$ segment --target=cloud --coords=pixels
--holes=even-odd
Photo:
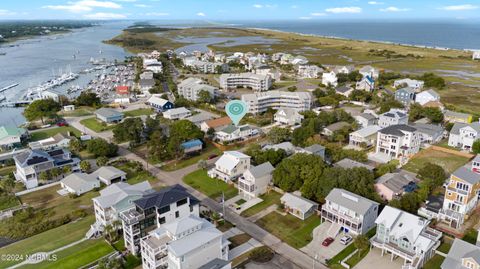
[[[116,2],[135,2],[138,0],[113,0]]]
[[[206,14],[202,12],[199,12],[195,15],[199,16],[204,17],[206,16]]]
[[[92,11],[94,7],[95,8],[119,9],[123,7],[119,4],[114,2],[108,1],[85,0],[81,1],[73,2],[69,2],[69,5],[51,5],[43,6],[43,8],[45,8],[55,10],[63,10],[76,13],[81,12],[85,12]]]
[[[259,4],[254,4],[253,7],[256,8],[263,8],[263,5]]]
[[[127,16],[123,14],[111,13],[106,13],[98,12],[100,13],[87,14],[83,15],[84,18],[89,19],[102,20],[119,19],[123,19],[127,17]]]
[[[299,17],[300,20],[309,20],[313,18],[306,16],[302,16],[304,17]]]
[[[299,7],[296,5],[292,5],[291,8],[293,9],[297,9]]]
[[[10,16],[18,14],[15,12],[3,9],[0,9],[0,16]]]
[[[150,5],[142,4],[134,4],[135,7],[144,8],[152,7]]]
[[[312,16],[318,16],[316,17],[320,16],[324,16],[328,15],[325,13],[319,12],[315,12],[310,14]]]
[[[380,9],[381,12],[403,12],[408,11],[411,9],[405,8],[400,8],[392,6],[384,9]]]
[[[477,9],[480,7],[469,4],[465,4],[463,5],[457,5],[447,6],[439,8],[440,9],[450,11],[457,11],[472,10]]]
[[[362,12],[362,8],[358,7],[338,7],[336,8],[331,8],[325,9],[326,12],[331,13],[337,14],[344,13],[360,13]]]
[[[144,14],[147,16],[167,16],[171,15],[169,13],[161,12],[151,12]]]
[[[369,1],[368,4],[371,5],[382,5],[385,3],[381,2],[373,1]]]
[[[275,5],[267,4],[254,4],[253,7],[256,8],[260,9],[263,8],[275,8],[279,5],[273,4]]]

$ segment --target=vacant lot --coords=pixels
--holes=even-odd
[[[468,158],[436,150],[429,148],[421,151],[410,160],[403,168],[406,170],[416,173],[428,162],[439,165],[445,169],[449,173],[451,173],[469,161]]]
[[[136,117],[145,115],[148,116],[152,114],[153,114],[153,109],[149,108],[139,108],[139,109],[128,111],[123,112],[124,116],[127,117]]]
[[[222,151],[210,143],[206,143],[206,148],[202,150],[201,154],[194,156],[190,157],[186,157],[186,159],[170,162],[167,164],[161,167],[162,170],[168,171],[172,171],[180,169],[197,163],[201,160],[206,160],[212,155],[219,155],[223,152]]]
[[[31,136],[30,140],[32,141],[36,141],[48,138],[53,136],[59,133],[61,133],[65,134],[69,132],[73,136],[79,137],[81,134],[81,132],[75,128],[70,126],[63,126],[61,127],[54,127],[42,130],[34,131],[33,130],[30,134]]]
[[[97,133],[113,129],[115,125],[108,125],[105,123],[99,121],[94,117],[90,118],[88,118],[80,121],[81,124]]]
[[[280,203],[280,198],[282,195],[274,191],[269,191],[271,192],[261,195],[260,197],[263,201],[249,208],[241,213],[241,216],[248,217],[252,216],[262,211],[272,205]]]
[[[223,192],[225,196],[225,201],[237,195],[238,191],[233,185],[230,185],[220,180],[211,178],[207,175],[207,171],[200,169],[189,174],[184,177],[183,181],[187,184],[208,196],[213,199],[221,197]]]

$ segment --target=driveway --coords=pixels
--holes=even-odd
[[[381,255],[381,250],[377,248],[372,248],[365,258],[360,261],[354,268],[357,269],[370,269],[374,268],[389,269],[401,269],[403,265],[404,261],[402,258],[398,257],[391,262],[391,254],[384,254],[383,258]]]
[[[300,250],[306,253],[311,257],[315,257],[317,255],[317,261],[323,261],[326,259],[330,259],[343,250],[346,246],[340,243],[340,239],[343,237],[344,233],[340,233],[335,237],[335,241],[327,247],[322,245],[323,240],[328,237],[327,233],[332,223],[325,221],[313,230],[313,240],[306,246]]]

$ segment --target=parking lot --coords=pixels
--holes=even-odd
[[[331,243],[328,247],[323,246],[322,243],[327,236],[327,232],[331,226],[330,222],[326,221],[318,226],[313,230],[313,240],[306,246],[301,249],[301,250],[309,255],[309,256],[314,257],[317,255],[317,260],[322,261],[329,259],[333,257],[345,248],[346,246],[340,243],[340,239],[344,236],[344,233],[340,233],[335,237],[335,241]]]

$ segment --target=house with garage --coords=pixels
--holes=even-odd
[[[280,199],[281,203],[282,203],[286,212],[302,220],[306,219],[315,213],[318,209],[319,204],[300,196],[300,194],[292,193],[285,193]]]
[[[300,124],[304,118],[304,116],[299,113],[296,109],[288,108],[281,108],[277,110],[277,111],[274,115],[274,121],[277,123],[285,125],[289,125],[291,126]]]
[[[335,188],[329,192],[321,209],[321,216],[322,222],[327,221],[332,223],[332,225],[328,231],[330,237],[334,238],[340,232],[349,233],[356,235],[366,234],[371,229],[375,226],[375,221],[378,215],[379,203],[373,201],[343,189]]]
[[[63,190],[64,190],[68,193],[74,194],[78,196],[82,195],[84,193],[91,191],[96,188],[100,188],[100,181],[95,177],[85,173],[73,173],[62,179],[60,183]]]
[[[221,157],[216,161],[214,167],[208,171],[208,176],[214,178],[218,178],[227,182],[233,181],[242,175],[246,171],[250,168],[250,161],[251,157],[238,151],[225,151]]]
[[[97,110],[94,113],[97,119],[103,122],[108,123],[117,123],[122,121],[124,116],[123,113],[111,108],[101,108]]]
[[[267,187],[271,184],[272,176],[274,169],[270,162],[266,162],[256,166],[250,166],[250,168],[245,171],[241,177],[239,177],[237,187],[238,185],[239,194],[243,196],[246,199],[251,199],[259,196],[267,192]]]
[[[450,132],[448,143],[449,146],[457,148],[464,150],[471,151],[474,142],[480,138],[480,122],[468,123],[464,123],[456,122],[453,126]]]
[[[127,174],[123,171],[113,166],[103,166],[99,168],[94,172],[90,174],[98,180],[107,185],[111,185],[113,181],[114,182],[120,182],[126,180],[126,178]]]
[[[160,112],[166,111],[170,109],[174,108],[174,104],[168,100],[161,98],[162,95],[160,94],[153,94],[147,101],[146,103],[154,109],[155,111]]]

